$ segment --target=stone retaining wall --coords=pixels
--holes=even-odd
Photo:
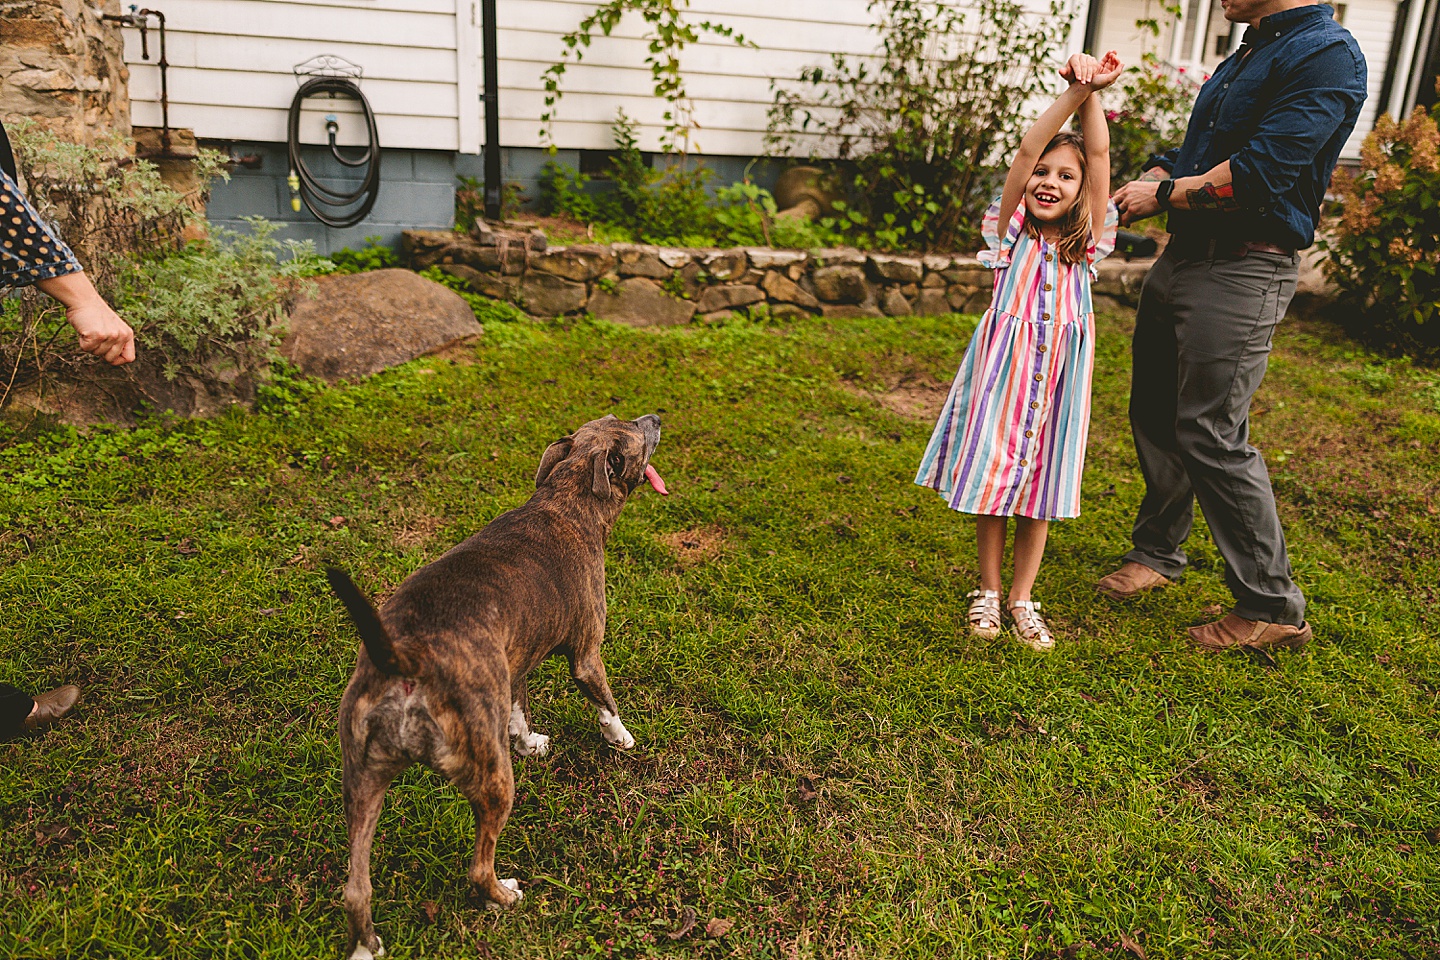
[[[605,319],[637,326],[668,325],[721,318],[763,304],[774,317],[871,317],[983,312],[991,297],[991,272],[974,258],[938,255],[914,256],[867,253],[851,248],[803,251],[762,248],[700,249],[624,244],[553,247],[538,252],[522,242],[484,244],[464,235],[440,231],[406,231],[401,241],[404,260],[415,271],[435,266],[462,280],[474,293],[514,303],[535,317],[552,317],[586,311]],[[1116,257],[1102,262],[1094,290],[1097,308],[1134,305],[1150,261],[1128,263]]]
[[[91,144],[108,135],[130,136],[128,70],[123,61],[123,43],[119,26],[99,20],[98,12],[121,13],[121,4],[116,0],[93,3],[88,0],[0,0],[0,115],[32,117],[43,126],[73,142]]]

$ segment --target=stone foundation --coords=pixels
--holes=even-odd
[[[535,317],[551,317],[587,311],[595,316],[635,326],[669,325],[720,319],[764,304],[772,316],[872,317],[984,312],[991,298],[991,271],[972,257],[937,255],[915,256],[867,253],[851,248],[804,251],[762,248],[696,249],[624,244],[553,247],[538,253],[522,243],[485,244],[453,232],[416,230],[402,234],[403,260],[415,271],[435,266],[460,279],[474,293],[511,302]],[[1103,260],[1094,290],[1097,309],[1135,305],[1150,261],[1125,262],[1115,258]]]
[[[105,13],[121,14],[120,0],[107,0],[93,5],[85,0],[0,0],[0,115],[7,118],[28,117],[72,142],[92,144],[113,134],[127,139],[131,132],[127,69],[123,62],[123,43],[119,26],[99,20],[95,6],[102,6]]]

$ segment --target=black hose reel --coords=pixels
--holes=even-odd
[[[298,211],[301,199],[319,221],[330,227],[338,228],[351,227],[363,221],[373,208],[379,192],[381,151],[376,120],[370,105],[354,79],[342,76],[315,75],[301,84],[289,108],[287,132],[290,187],[292,191],[292,203]],[[302,104],[309,97],[324,95],[349,97],[360,104],[369,141],[362,156],[351,158],[342,153],[337,143],[338,118],[334,113],[326,116],[329,149],[336,161],[346,168],[365,168],[365,174],[358,187],[348,192],[326,186],[306,165],[302,156],[299,132]]]

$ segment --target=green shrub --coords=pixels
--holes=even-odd
[[[1209,77],[1193,78],[1186,75],[1184,68],[1174,69],[1163,63],[1152,53],[1145,53],[1138,64],[1126,70],[1112,101],[1116,107],[1105,111],[1110,133],[1111,182],[1117,186],[1138,178],[1146,161],[1153,155],[1178,145],[1183,141],[1200,82]]]
[[[1343,202],[1343,213],[1333,238],[1323,242],[1329,253],[1326,271],[1342,292],[1340,319],[1360,338],[1380,347],[1403,352],[1425,361],[1440,361],[1440,222],[1440,104],[1430,114],[1419,108],[1401,124],[1383,114],[1364,142],[1359,174],[1337,173],[1337,187]]]
[[[807,217],[778,217],[775,200],[770,192],[746,180],[717,191],[715,216],[721,245],[760,246],[807,249],[842,245],[846,240],[845,234],[830,217],[816,223]]]
[[[1068,33],[1069,16],[1058,2],[1039,15],[1010,0],[978,0],[972,5],[952,6],[925,0],[871,0],[868,6],[876,20],[882,47],[875,57],[832,56],[831,65],[804,69],[797,88],[778,88],[770,113],[769,142],[782,152],[825,149],[852,163],[853,223],[863,228],[879,246],[953,250],[977,247],[980,218],[998,188],[1004,171],[1031,119],[1021,106],[1049,92],[1057,82],[1055,68]]]
[[[315,255],[311,242],[279,241],[274,236],[278,226],[260,218],[249,218],[250,233],[236,233],[215,228],[210,239],[191,242],[177,252],[158,257],[126,261],[117,275],[115,307],[134,328],[142,351],[161,357],[162,371],[171,380],[184,371],[204,377],[207,366],[216,361],[251,369],[268,357],[272,329],[284,319],[284,305],[303,277],[316,273],[323,261]]]
[[[340,274],[352,274],[399,266],[399,258],[393,249],[381,243],[381,237],[377,235],[365,237],[365,246],[360,250],[353,250],[347,247],[331,254],[328,258],[334,266],[333,272]]]

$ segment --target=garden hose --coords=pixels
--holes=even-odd
[[[290,170],[288,181],[292,191],[292,206],[298,211],[301,199],[319,221],[330,227],[342,228],[357,225],[369,214],[377,199],[380,182],[380,145],[375,117],[368,101],[354,81],[344,77],[318,76],[308,80],[299,87],[290,107],[288,117],[288,155]],[[358,101],[362,110],[368,134],[368,143],[364,154],[354,160],[344,156],[337,145],[338,119],[332,114],[325,116],[330,152],[339,163],[346,167],[366,167],[365,176],[356,190],[346,193],[326,187],[311,172],[302,159],[299,129],[302,102],[307,98],[319,94],[342,95]],[[351,213],[338,212],[359,203]]]

